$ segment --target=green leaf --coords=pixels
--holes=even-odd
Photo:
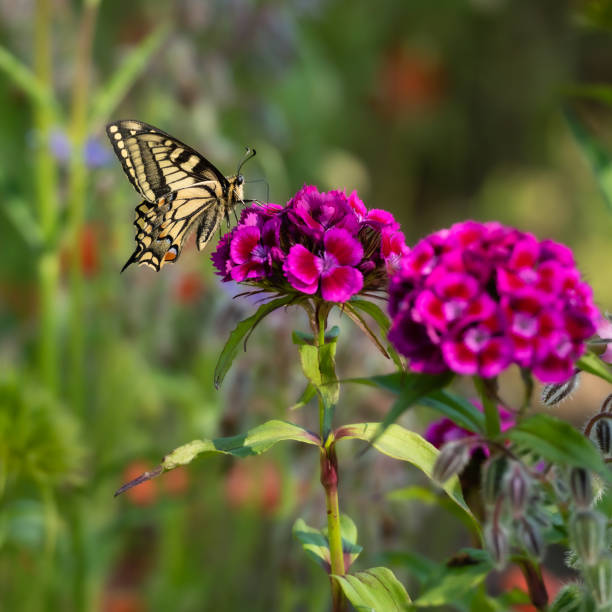
[[[320,446],[320,440],[318,436],[299,426],[288,422],[277,420],[272,420],[250,430],[245,434],[229,437],[204,440],[194,440],[177,448],[165,456],[160,466],[151,471],[144,474],[124,485],[114,494],[116,496],[141,483],[179,466],[189,464],[198,456],[205,453],[226,454],[241,457],[261,454],[280,441],[292,440],[313,445]]]
[[[341,380],[344,383],[354,383],[386,390],[396,394],[399,394],[405,382],[410,374],[403,372],[396,372],[386,375],[377,375],[370,377],[360,377]]]
[[[572,466],[579,466],[593,471],[610,479],[611,475],[600,454],[593,444],[571,425],[557,418],[547,414],[536,414],[524,420],[511,429],[502,434],[502,436],[543,458],[554,463],[560,463]]]
[[[596,376],[612,384],[612,372],[607,364],[601,360],[598,356],[591,352],[588,352],[578,360],[577,365],[580,369]]]
[[[99,87],[93,100],[90,123],[93,132],[99,125],[107,122],[129,90],[148,65],[152,57],[164,41],[169,31],[167,24],[162,24],[150,34],[133,50],[122,60],[119,67],[111,77],[107,83]]]
[[[487,553],[481,550],[465,549],[458,556],[449,563],[440,567],[438,572],[430,576],[429,587],[425,586],[424,590],[414,603],[417,606],[440,606],[454,603],[471,594],[476,587],[483,582],[489,572],[493,569],[493,565]]]
[[[357,308],[370,316],[379,326],[385,339],[391,326],[391,322],[383,310],[376,304],[370,301],[358,299],[352,299],[349,303],[355,308]],[[387,343],[387,351],[399,370],[404,370],[404,365],[398,353],[390,343]]]
[[[238,352],[241,343],[263,318],[273,311],[283,306],[287,305],[293,300],[293,296],[283,296],[283,297],[272,300],[260,306],[254,315],[240,322],[231,333],[220,355],[215,368],[214,377],[214,382],[216,389],[220,386],[231,366]]]
[[[390,359],[390,355],[389,354],[376,335],[370,328],[366,321],[353,305],[350,302],[345,305],[343,311],[368,337],[385,358]]]
[[[359,439],[369,442],[380,452],[395,459],[410,463],[419,469],[431,478],[434,464],[439,453],[437,449],[417,433],[408,430],[396,424],[391,425],[379,436],[380,423],[361,423],[341,427],[334,432],[336,441],[343,439]],[[475,523],[473,516],[462,495],[459,479],[455,476],[444,484],[443,489],[449,496],[471,519]]]
[[[33,249],[39,249],[43,244],[43,236],[40,226],[31,209],[24,200],[14,198],[8,200],[5,205],[5,213],[28,245]]]
[[[566,108],[565,115],[566,119],[573,135],[590,165],[593,171],[601,193],[610,212],[612,212],[612,157],[602,145],[588,130],[574,112]]]
[[[410,598],[403,585],[399,582],[390,569],[383,567],[375,567],[353,575],[347,574],[343,576],[332,576],[340,585],[345,595],[356,608],[371,610],[379,612],[406,611],[410,609]]]
[[[42,83],[31,69],[4,47],[0,46],[0,70],[5,72],[10,79],[28,95],[32,102],[40,106],[48,108],[54,114],[54,121],[59,122],[60,111],[56,100],[52,92]]]
[[[456,424],[470,431],[477,433],[484,433],[485,429],[485,418],[482,412],[479,411],[473,403],[466,399],[455,395],[445,390],[436,391],[421,399],[419,403],[437,411],[449,418]]]
[[[318,529],[308,526],[300,517],[294,524],[292,531],[293,535],[300,541],[305,552],[319,565],[329,574],[331,565],[327,529]],[[344,557],[344,563],[347,570],[359,555],[363,549],[361,546],[357,545],[357,529],[354,523],[347,515],[340,514],[340,524]]]
[[[296,403],[289,407],[291,411],[299,409],[306,405],[316,396],[317,392],[316,388],[313,384],[309,382],[307,386],[299,398]]]
[[[404,377],[403,384],[399,395],[381,424],[380,429],[377,435],[382,435],[386,428],[396,421],[405,411],[428,395],[445,387],[451,382],[454,376],[451,372],[433,375],[429,374],[421,374],[409,373]]]

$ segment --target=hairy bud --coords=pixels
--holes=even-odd
[[[504,481],[504,477],[509,467],[509,461],[506,455],[498,455],[489,459],[484,465],[482,471],[482,487],[481,491],[484,504],[490,507],[496,503],[502,490],[502,485]]]
[[[600,558],[596,565],[585,569],[585,578],[591,589],[598,606],[602,609],[612,604],[612,554],[606,552]]]
[[[443,446],[434,464],[432,476],[433,480],[440,484],[443,484],[452,477],[460,473],[469,461],[470,456],[469,445],[462,441],[452,441]]]
[[[557,405],[569,397],[579,385],[579,377],[580,371],[576,370],[572,376],[567,380],[561,383],[552,383],[544,386],[541,393],[541,400],[544,405],[551,407]]]
[[[540,559],[543,557],[544,549],[544,543],[540,531],[534,522],[524,518],[520,522],[517,529],[517,535],[520,542],[528,554],[535,559]]]
[[[506,564],[509,552],[509,548],[508,535],[506,529],[499,524],[494,522],[485,526],[484,535],[486,546],[491,555],[497,569],[502,569]]]
[[[571,496],[578,509],[585,510],[591,506],[593,499],[592,487],[590,474],[586,469],[579,467],[575,467],[571,469],[569,481]]]
[[[509,501],[513,516],[516,519],[522,517],[525,511],[527,504],[529,490],[530,486],[529,477],[522,465],[518,462],[514,461],[506,475],[504,487],[506,493]]]
[[[593,433],[590,437],[594,440],[604,456],[610,454],[612,446],[612,425],[609,418],[603,418],[597,421],[593,429]]]
[[[570,535],[572,543],[580,560],[587,566],[593,566],[598,562],[605,542],[605,519],[601,514],[590,510],[583,510],[578,512],[572,517],[569,528]]]
[[[560,590],[555,600],[550,607],[550,612],[582,612],[583,606],[584,595],[581,588],[578,584],[568,584]]]

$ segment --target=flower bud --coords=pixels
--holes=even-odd
[[[572,543],[580,560],[587,566],[593,566],[598,562],[605,542],[605,519],[601,514],[590,510],[583,510],[578,512],[572,517],[569,528],[570,535]]]
[[[586,568],[584,573],[586,581],[591,588],[593,596],[600,609],[606,607],[612,604],[612,554],[605,552],[599,559],[596,565]]]
[[[582,603],[584,599],[584,595],[581,588],[578,584],[568,584],[560,590],[555,600],[550,607],[550,612],[582,612],[583,608]]]
[[[569,397],[574,391],[578,387],[580,370],[576,370],[572,376],[567,380],[561,383],[552,383],[544,386],[541,393],[541,400],[544,405],[551,407],[557,405]]]
[[[536,559],[540,559],[543,557],[544,549],[544,543],[540,531],[534,522],[527,519],[523,518],[518,525],[517,534],[519,541],[530,556]]]
[[[453,476],[461,472],[470,459],[469,445],[462,441],[452,441],[443,446],[434,464],[432,476],[433,480],[442,485]]]
[[[528,476],[521,464],[515,460],[506,476],[504,484],[504,488],[508,498],[514,519],[519,518],[523,516],[527,503],[530,484]]]
[[[571,496],[577,507],[581,510],[586,510],[591,506],[593,499],[591,480],[590,474],[586,469],[579,467],[575,467],[571,470],[569,480]]]
[[[506,530],[499,524],[492,523],[485,526],[484,535],[486,546],[491,555],[497,569],[501,569],[506,565],[509,549],[508,535]]]
[[[591,437],[594,440],[604,456],[610,454],[612,446],[612,426],[609,418],[602,418],[595,423]]]
[[[509,462],[506,455],[499,455],[495,457],[492,457],[484,464],[482,472],[482,485],[481,492],[484,504],[488,506],[494,505],[498,499],[502,489],[502,484],[504,481],[504,477],[507,471]]]
[[[612,394],[609,394],[605,400],[603,402],[600,409],[600,412],[612,412]]]

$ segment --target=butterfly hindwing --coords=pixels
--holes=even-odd
[[[198,224],[197,247],[202,250],[214,233],[227,212],[241,197],[241,187],[236,186],[236,177],[227,179],[209,162],[192,148],[157,128],[136,120],[123,120],[107,125],[107,134],[128,178],[144,200],[136,209],[137,217],[134,223],[137,229],[135,250],[123,269],[132,263],[145,264],[159,271],[165,263],[176,261],[181,252],[185,240],[193,228]]]

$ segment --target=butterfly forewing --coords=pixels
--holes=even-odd
[[[227,179],[209,162],[192,148],[155,127],[136,120],[123,120],[107,125],[107,134],[129,180],[145,200],[136,210],[137,247],[123,269],[132,263],[144,264],[158,270],[166,263],[176,261],[181,252],[185,240],[191,229],[199,224],[197,245],[200,250],[204,247],[229,209],[241,199],[241,189],[236,184],[237,177]]]

